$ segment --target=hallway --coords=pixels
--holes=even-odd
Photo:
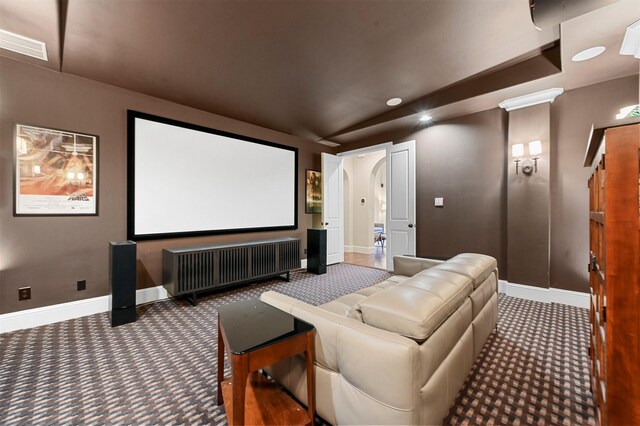
[[[380,246],[376,245],[374,254],[365,254],[353,252],[344,252],[344,263],[356,265],[376,268],[386,270],[386,255],[385,248]]]

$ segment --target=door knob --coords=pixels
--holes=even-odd
[[[408,225],[409,228],[413,228],[414,226],[414,224],[410,223]]]

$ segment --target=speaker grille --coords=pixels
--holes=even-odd
[[[250,280],[279,275],[295,269],[300,268],[300,240],[292,238],[282,238],[235,245],[228,245],[173,249],[163,249],[163,282],[166,288],[173,296],[200,291]]]

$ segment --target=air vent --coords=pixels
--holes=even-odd
[[[341,146],[339,145],[341,144],[330,141],[322,140],[323,139],[319,140],[318,139],[317,143],[332,147],[334,147]]]
[[[48,60],[45,43],[40,41],[35,40],[0,29],[0,48],[46,61]]]

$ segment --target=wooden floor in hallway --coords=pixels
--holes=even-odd
[[[376,268],[386,270],[386,253],[384,247],[375,246],[375,253],[371,254],[366,254],[351,252],[344,252],[344,263]]]

